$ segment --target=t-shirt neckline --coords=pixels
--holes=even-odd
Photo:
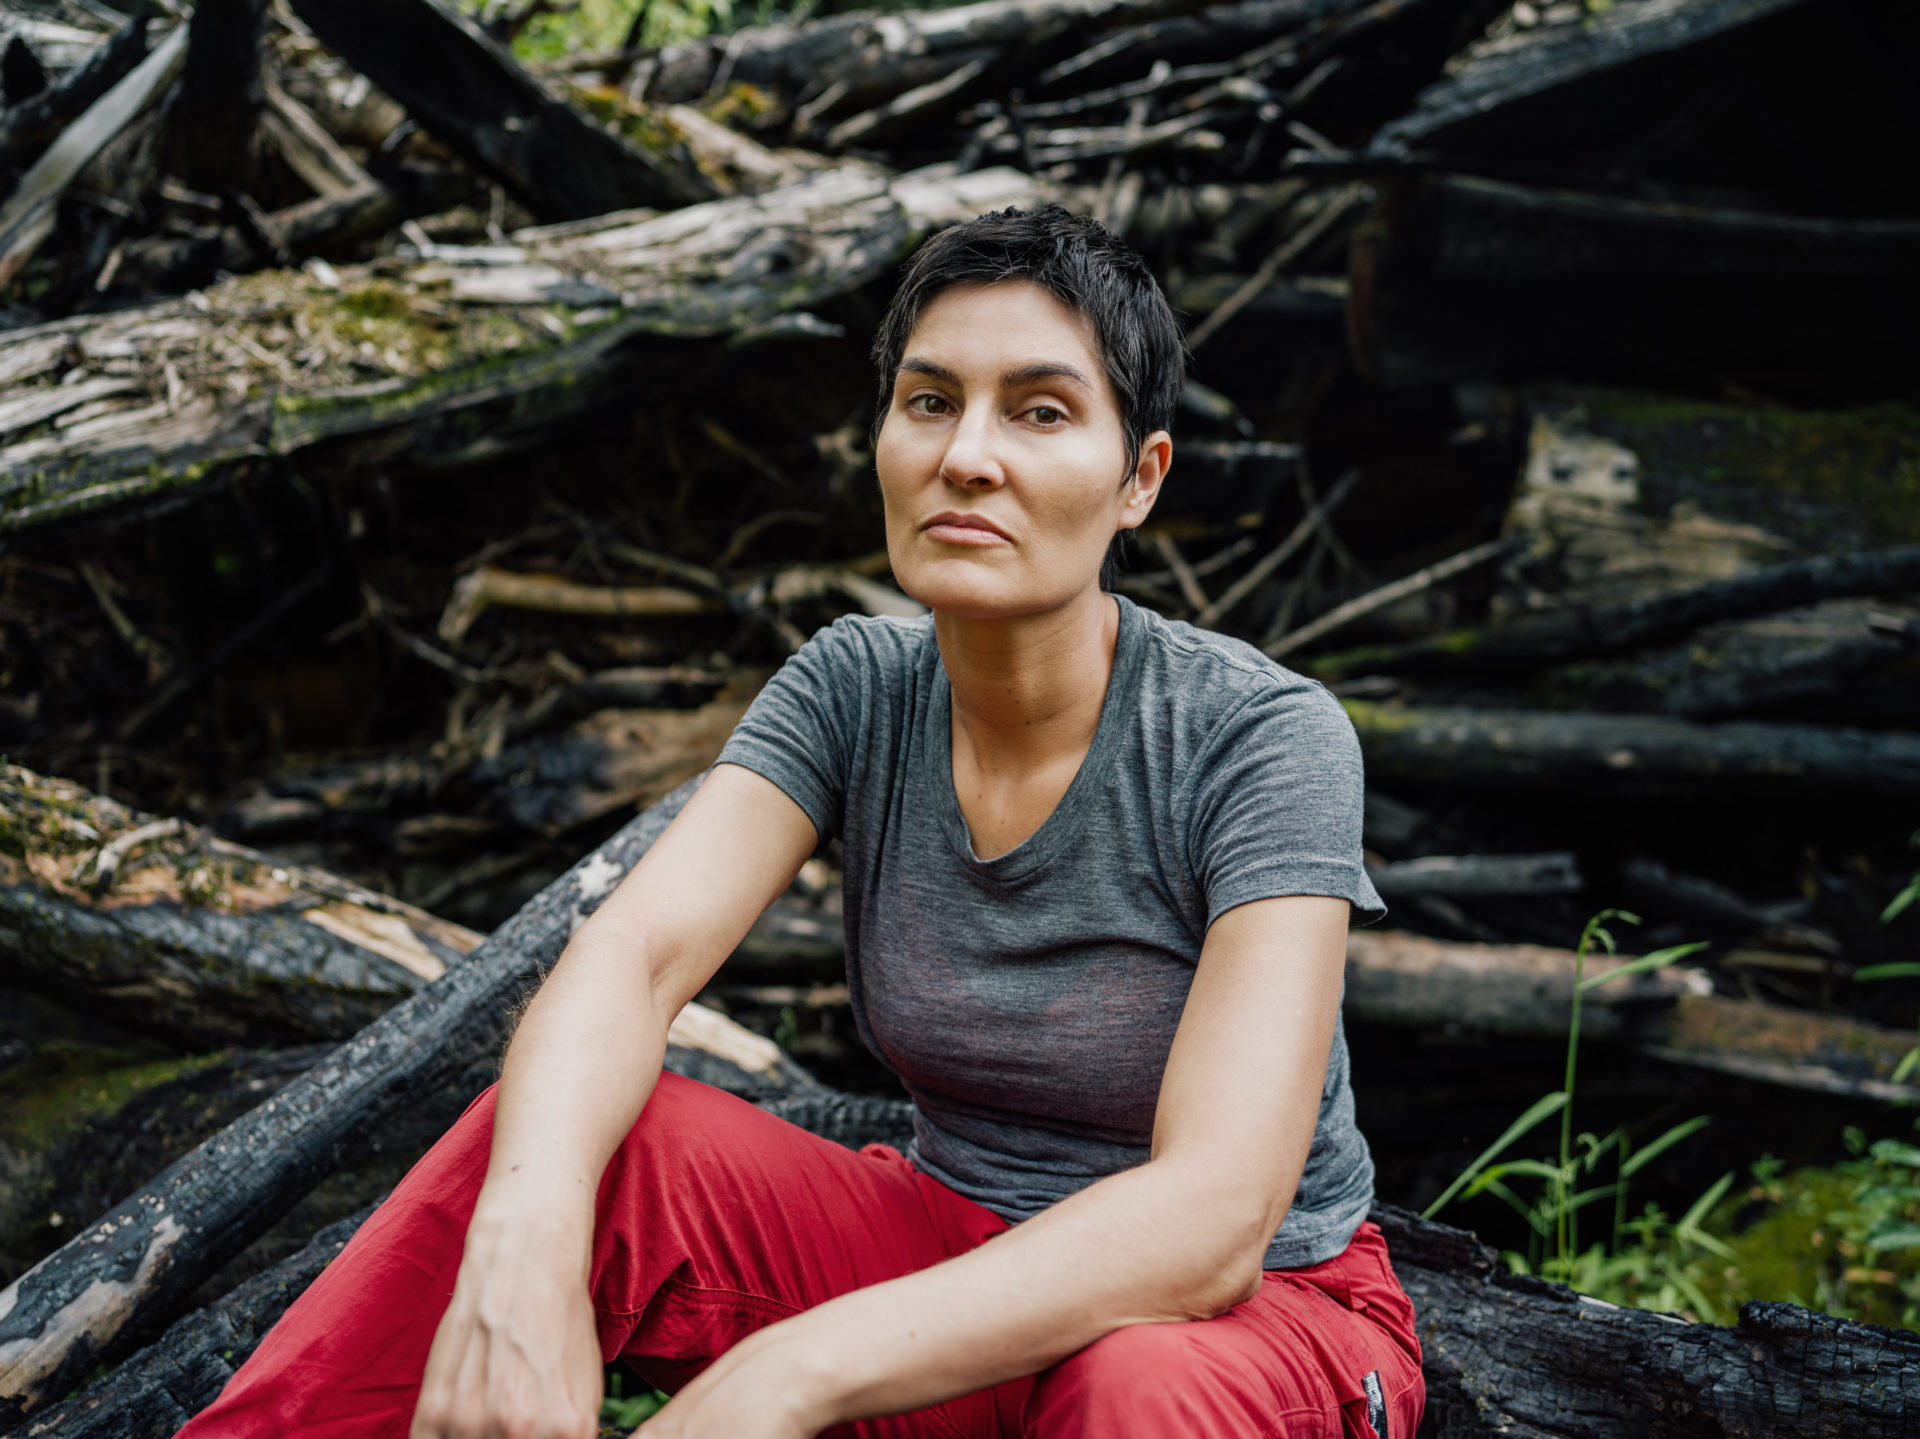
[[[1145,630],[1137,607],[1123,595],[1113,594],[1118,607],[1118,626],[1113,665],[1095,734],[1085,757],[1055,808],[1032,834],[1012,849],[992,859],[982,859],[975,853],[953,782],[951,740],[951,690],[943,662],[934,644],[934,672],[925,749],[933,769],[932,790],[946,836],[960,861],[977,874],[1003,883],[1020,880],[1039,870],[1078,835],[1081,815],[1107,767],[1124,725],[1123,710],[1134,690]]]

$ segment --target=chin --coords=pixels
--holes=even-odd
[[[1068,603],[1079,591],[1063,589],[1057,581],[1047,582],[1027,573],[1023,567],[1001,566],[968,557],[954,556],[931,560],[920,560],[895,568],[895,580],[906,594],[934,611],[953,618],[975,620],[1011,619],[1049,611]]]

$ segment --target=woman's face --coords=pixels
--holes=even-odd
[[[1171,455],[1165,431],[1146,436],[1138,465],[1129,476],[1119,405],[1104,372],[1091,323],[1031,280],[1015,280],[946,289],[925,308],[906,345],[875,451],[894,577],[905,592],[937,611],[963,618],[1009,618],[1059,609],[1094,586],[1113,533],[1140,525],[1151,508]]]

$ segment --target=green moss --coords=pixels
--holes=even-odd
[[[1656,514],[1690,501],[1717,518],[1749,523],[1823,547],[1851,537],[1880,545],[1920,540],[1920,411],[1898,402],[1835,412],[1720,403],[1627,392],[1577,391],[1543,395],[1544,408],[1629,448],[1640,458],[1643,504]]]
[[[1731,1314],[1749,1300],[1784,1300],[1871,1323],[1920,1328],[1920,1176],[1911,1163],[1896,1158],[1909,1147],[1884,1142],[1833,1168],[1807,1168],[1786,1172],[1766,1159],[1754,1167],[1753,1184],[1718,1205],[1705,1226],[1728,1246],[1732,1254],[1701,1265],[1699,1285],[1722,1311]]]
[[[216,1065],[229,1057],[226,1053],[132,1063],[126,1051],[68,1042],[42,1044],[29,1061],[9,1071],[0,1083],[0,1140],[27,1153],[44,1153],[100,1116],[114,1112],[140,1092]]]

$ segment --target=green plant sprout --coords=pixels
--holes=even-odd
[[[1731,1171],[1709,1188],[1676,1224],[1650,1204],[1640,1220],[1628,1219],[1628,1182],[1650,1162],[1704,1127],[1709,1121],[1700,1116],[1675,1125],[1636,1151],[1622,1128],[1600,1137],[1573,1128],[1583,1001],[1586,992],[1614,980],[1657,971],[1708,946],[1698,942],[1664,948],[1592,976],[1586,975],[1587,958],[1597,943],[1610,955],[1618,953],[1608,921],[1639,924],[1639,916],[1608,908],[1587,921],[1577,946],[1562,1088],[1542,1096],[1464,1170],[1423,1213],[1430,1219],[1456,1198],[1491,1193],[1513,1208],[1530,1227],[1529,1254],[1507,1253],[1509,1268],[1566,1283],[1584,1292],[1672,1309],[1684,1303],[1703,1318],[1714,1318],[1717,1311],[1687,1269],[1691,1250],[1727,1257],[1733,1252],[1703,1229],[1703,1222],[1734,1182]],[[1495,1162],[1515,1143],[1556,1114],[1561,1122],[1556,1160],[1517,1159]],[[1611,1242],[1581,1250],[1579,1212],[1593,1204],[1612,1200]],[[1616,1156],[1612,1183],[1590,1182],[1607,1155]],[[1540,1188],[1529,1201],[1507,1182],[1510,1178],[1537,1180]]]
[[[1883,924],[1890,924],[1920,897],[1920,871],[1916,871],[1902,890],[1894,896],[1881,913],[1880,919]],[[1909,847],[1920,848],[1920,830],[1916,830],[1909,838]]]

